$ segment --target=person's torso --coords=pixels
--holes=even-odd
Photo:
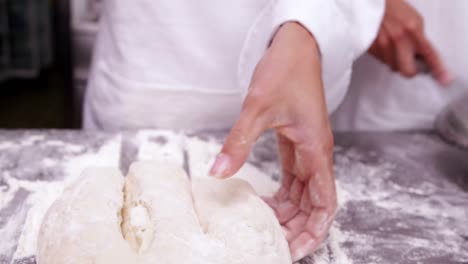
[[[451,101],[457,93],[443,88],[427,74],[421,74],[411,79],[407,79],[394,72],[371,56],[366,54],[355,63],[353,76],[348,94],[343,103],[332,116],[332,125],[335,130],[394,130],[431,129],[436,116],[447,103]],[[466,88],[468,92],[468,77],[465,73],[468,63],[468,33],[464,20],[468,10],[468,1],[461,0],[443,1],[410,0],[409,2],[421,13],[425,20],[425,26],[428,37],[439,52],[449,70],[462,82],[467,84]]]
[[[214,129],[225,128],[232,124],[240,109],[242,88],[238,84],[238,60],[244,42],[251,25],[269,0],[218,1],[208,0],[193,1],[185,0],[141,0],[137,1],[107,0],[105,6],[97,45],[93,62],[93,68],[88,88],[87,107],[97,114],[102,127],[111,129],[149,127],[171,128]]]

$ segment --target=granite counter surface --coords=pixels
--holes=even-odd
[[[335,171],[340,209],[329,237],[315,255],[307,258],[301,263],[334,263],[339,264],[358,263],[422,263],[435,264],[468,263],[468,151],[447,144],[432,133],[343,133],[335,136]],[[178,134],[165,131],[145,131],[118,133],[95,133],[76,131],[56,131],[0,130],[0,264],[15,263],[35,263],[35,244],[37,240],[37,229],[47,208],[67,183],[79,176],[82,169],[92,165],[118,166],[124,171],[133,160],[163,156],[176,160],[188,170],[192,170],[194,154],[192,140],[202,149],[205,141],[207,149],[220,144],[224,133],[208,133],[192,135]],[[274,137],[266,136],[257,144],[249,161],[250,165],[276,180],[279,176]]]

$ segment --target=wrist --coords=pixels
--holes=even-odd
[[[280,27],[276,33],[274,37],[271,46],[281,45],[285,45],[289,47],[289,51],[292,53],[304,55],[304,54],[308,54],[316,59],[320,59],[320,53],[318,44],[315,38],[311,32],[307,30],[304,26],[297,22],[287,22]]]

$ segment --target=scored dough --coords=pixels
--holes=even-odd
[[[152,162],[139,162],[132,165],[125,179],[117,170],[100,168],[87,169],[79,180],[68,188],[64,192],[48,211],[40,230],[37,260],[39,264],[92,264],[122,264],[126,263],[145,264],[155,263],[172,264],[186,263],[191,264],[205,263],[247,264],[269,263],[290,264],[291,260],[287,243],[280,226],[272,211],[258,196],[247,182],[239,179],[220,180],[210,179],[197,179],[191,182],[184,171],[179,166]]]

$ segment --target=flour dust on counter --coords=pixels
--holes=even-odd
[[[117,134],[113,135],[98,133],[89,134],[72,131],[51,131],[47,132],[39,131],[7,131],[0,134],[0,166],[1,170],[0,193],[0,219],[5,219],[5,222],[0,221],[0,236],[3,240],[0,244],[0,263],[35,263],[36,244],[40,225],[43,220],[45,212],[66,186],[77,178],[83,169],[93,164],[113,166],[118,166],[121,141],[121,136]]]
[[[455,182],[446,181],[443,177],[454,177],[449,173],[440,174],[440,155],[456,159],[453,152],[458,153],[457,149],[444,153],[447,148],[438,138],[410,135],[403,142],[395,138],[388,138],[386,144],[369,152],[369,147],[372,143],[372,136],[365,140],[348,142],[344,140],[344,145],[353,145],[353,147],[338,147],[335,151],[335,172],[337,179],[338,197],[340,208],[336,221],[340,224],[342,233],[348,237],[345,248],[353,257],[357,263],[428,263],[435,264],[468,263],[468,246],[466,221],[468,214],[466,207],[468,200],[468,193],[461,190]],[[436,150],[435,155],[427,150]]]
[[[313,255],[302,260],[300,264],[365,264],[369,263],[388,264],[410,264],[414,263],[435,264],[468,264],[468,230],[465,223],[468,218],[468,156],[465,151],[448,145],[430,133],[343,133],[335,136],[335,172],[339,205],[338,215],[327,239]],[[120,165],[125,173],[131,161],[155,158],[171,161],[182,167],[194,179],[207,178],[207,172],[225,137],[226,133],[175,133],[168,131],[143,131],[132,133],[114,134],[53,131],[21,132],[0,132],[0,238],[0,264],[20,263],[31,264],[35,263],[37,232],[38,226],[50,204],[63,190],[61,183],[70,183],[87,163],[112,163],[112,167]],[[247,163],[236,176],[250,183],[257,193],[273,193],[279,186],[278,180],[280,175],[275,136],[271,133],[260,139]]]

